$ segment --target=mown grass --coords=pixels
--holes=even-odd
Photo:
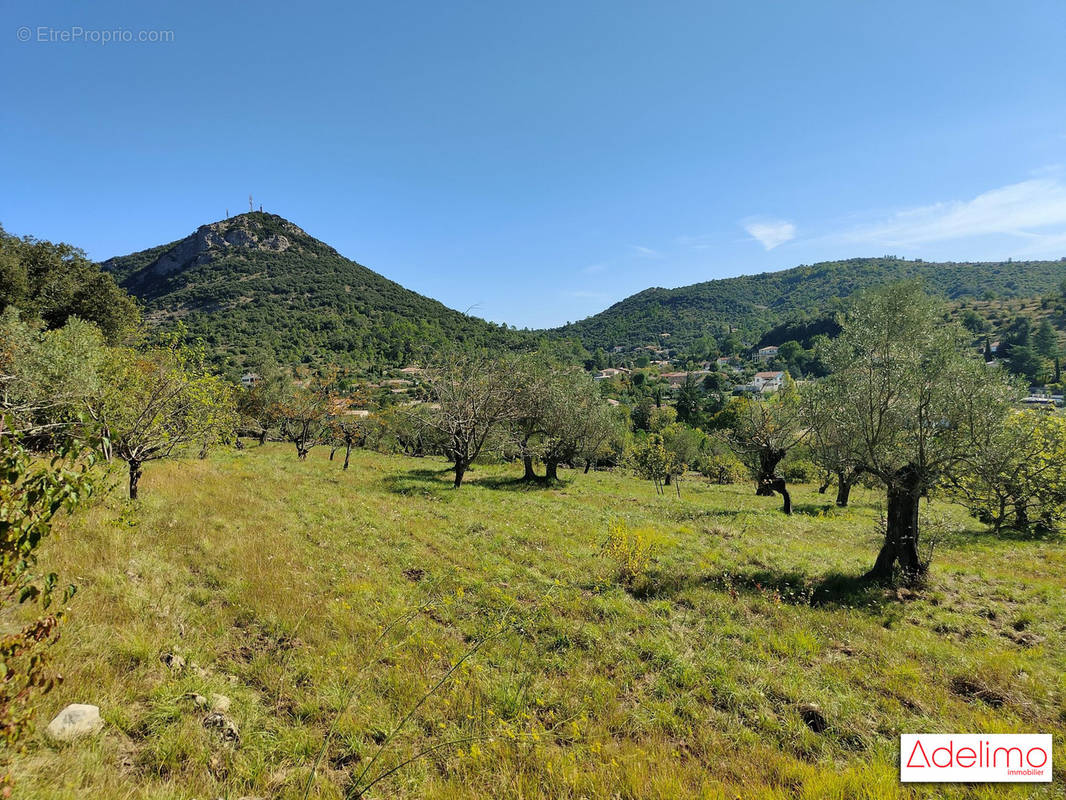
[[[757,498],[750,487],[685,482],[681,501],[621,473],[570,474],[557,489],[523,487],[511,466],[478,466],[460,492],[450,489],[444,462],[357,452],[347,473],[318,450],[303,464],[285,447],[272,445],[152,466],[144,476],[141,502],[128,504],[117,491],[65,525],[42,553],[43,564],[80,586],[54,657],[67,680],[41,704],[40,727],[68,702],[97,703],[109,725],[96,739],[57,747],[36,736],[14,766],[20,796],[38,798],[301,798],[328,730],[335,729],[309,789],[311,798],[337,798],[419,751],[449,742],[374,785],[369,797],[837,798],[1059,796],[1066,773],[1060,756],[1053,785],[899,785],[897,735],[901,732],[1052,732],[1060,754],[1066,722],[1066,543],[1057,539],[996,539],[976,529],[956,506],[932,504],[962,528],[940,542],[928,588],[900,596],[856,581],[875,555],[878,493],[855,490],[852,509],[837,510],[811,487],[798,487],[794,517],[780,515],[778,498]],[[655,529],[661,542],[649,574],[629,588],[620,585],[600,552],[610,521]],[[225,746],[185,695],[226,694],[242,740]],[[479,647],[396,734],[361,781],[357,780],[391,730],[462,656]],[[829,726],[817,734],[803,720],[805,705],[816,704]],[[163,652],[176,652],[191,664],[176,674],[159,661]]]

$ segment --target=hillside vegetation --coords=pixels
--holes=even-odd
[[[1048,261],[981,263],[911,261],[887,257],[883,258],[859,258],[800,266],[787,270],[709,281],[672,289],[650,288],[628,298],[591,317],[557,329],[558,336],[577,337],[587,349],[638,346],[661,341],[671,347],[686,347],[704,335],[720,336],[734,329],[753,344],[770,327],[787,319],[824,315],[845,310],[843,299],[865,289],[909,279],[921,278],[930,289],[951,299],[997,297],[1028,297],[1055,291],[1066,277],[1066,261]],[[662,333],[670,334],[667,342],[661,338]]]
[[[182,240],[107,261],[102,264],[132,294],[145,304],[149,319],[156,323],[182,322],[190,334],[204,339],[219,365],[237,368],[267,358],[283,363],[319,363],[325,360],[355,365],[402,365],[428,350],[449,343],[506,348],[520,342],[521,334],[461,313],[407,289],[349,259],[279,216],[255,211],[204,226]]]
[[[520,465],[477,466],[457,493],[445,462],[355,451],[348,472],[317,450],[300,462],[291,446],[270,445],[159,464],[144,475],[145,499],[128,504],[118,489],[66,524],[41,552],[42,563],[80,586],[53,657],[67,680],[39,704],[41,726],[68,702],[98,703],[108,725],[99,737],[60,747],[36,737],[13,765],[18,793],[33,798],[123,798],[304,797],[349,798],[397,764],[425,752],[369,789],[370,797],[844,798],[1058,796],[1066,771],[1058,759],[1054,785],[899,785],[899,732],[1052,732],[1060,753],[1066,728],[1066,544],[1061,539],[991,537],[956,507],[937,501],[922,506],[935,519],[936,560],[927,584],[916,592],[858,582],[879,542],[879,494],[856,487],[850,508],[838,509],[809,485],[794,488],[795,514],[786,518],[773,497],[755,497],[751,485],[717,486],[687,479],[681,500],[622,473],[565,473],[555,489],[522,486]],[[603,549],[610,525],[620,523],[654,544],[652,564],[626,587]],[[224,694],[240,740],[225,743],[194,695],[215,706]]]

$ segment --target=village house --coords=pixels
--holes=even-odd
[[[249,372],[243,375],[240,380],[241,386],[245,388],[251,388],[258,384],[260,379],[257,373]]]
[[[785,373],[782,371],[765,371],[756,373],[753,378],[752,385],[756,391],[764,393],[774,392],[778,390],[782,387]]]
[[[624,374],[628,374],[629,370],[622,368],[608,368],[601,370],[594,375],[594,380],[605,380],[614,378]]]
[[[768,361],[774,358],[778,355],[778,346],[768,346],[759,349],[757,352],[756,357],[758,361]]]

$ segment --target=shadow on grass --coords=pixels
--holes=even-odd
[[[570,482],[559,480],[551,481],[539,476],[533,480],[526,480],[521,477],[490,476],[477,480],[478,485],[493,490],[516,491],[538,491],[548,489],[566,488]]]
[[[454,471],[450,466],[437,469],[421,468],[386,475],[381,481],[388,491],[402,495],[421,494],[426,492],[441,493],[454,491],[453,482]],[[542,478],[532,481],[526,481],[522,478],[494,475],[480,476],[475,468],[467,471],[462,487],[475,486],[495,490],[522,492],[565,487],[569,484],[563,481],[549,482]]]
[[[818,517],[844,514],[848,513],[847,507],[839,507],[833,502],[826,503],[798,503],[793,505],[793,514]]]
[[[1066,538],[1062,532],[1039,526],[1033,526],[1027,529],[1004,528],[997,532],[989,528],[969,528],[959,531],[953,532],[949,538],[954,542],[971,542],[995,540],[999,540],[1020,543],[1028,543],[1061,541]]]
[[[668,598],[689,587],[701,586],[729,593],[735,597],[742,594],[761,596],[772,602],[795,606],[849,608],[879,611],[888,600],[884,585],[867,579],[862,576],[832,572],[820,577],[812,577],[798,571],[780,572],[762,569],[689,576],[667,576],[660,573],[650,573],[643,582],[630,588],[630,594],[639,599]]]
[[[401,495],[423,494],[429,492],[440,494],[452,490],[452,479],[453,471],[449,466],[440,469],[422,468],[387,474],[381,481],[388,492]]]

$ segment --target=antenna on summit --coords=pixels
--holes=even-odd
[[[254,211],[253,202],[253,198],[251,194],[249,196],[249,211],[250,213]]]

